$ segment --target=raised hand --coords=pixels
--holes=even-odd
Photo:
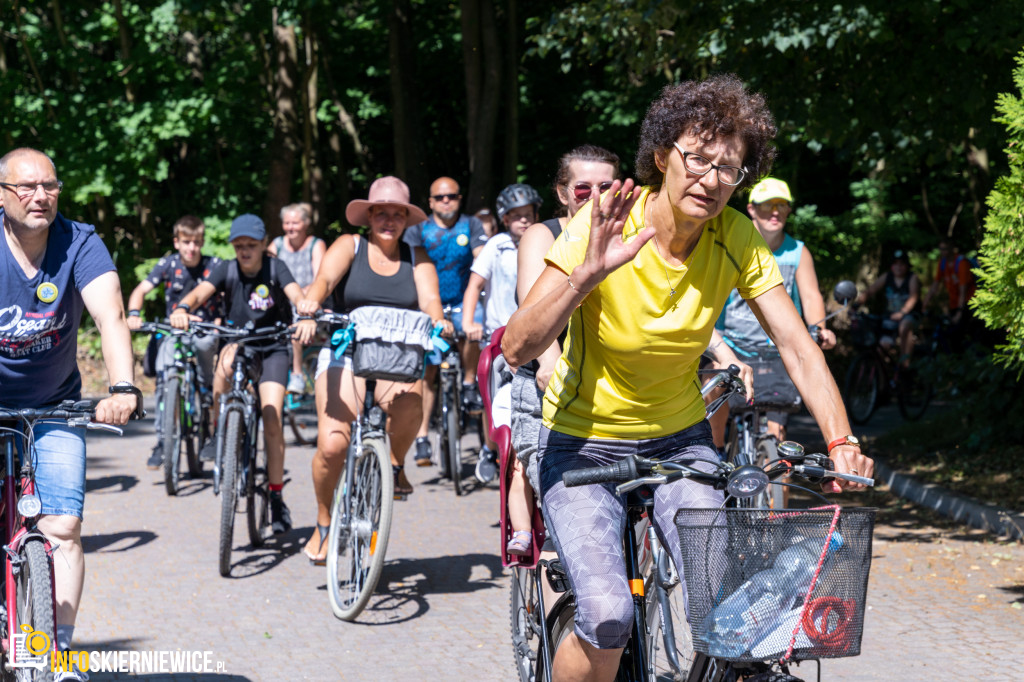
[[[621,182],[617,179],[603,196],[596,195],[591,204],[591,222],[589,242],[584,262],[573,271],[579,273],[580,281],[572,283],[581,290],[589,291],[612,272],[633,259],[639,251],[655,234],[654,227],[643,227],[632,240],[624,240],[622,233],[630,212],[639,196],[639,189],[631,178]]]

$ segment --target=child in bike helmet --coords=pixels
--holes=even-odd
[[[518,266],[518,243],[524,232],[538,220],[538,211],[543,201],[534,188],[527,184],[517,183],[508,186],[501,191],[496,200],[496,215],[506,230],[490,238],[473,263],[470,277],[463,301],[463,319],[464,329],[469,339],[486,341],[495,330],[505,325],[517,308],[516,289]],[[481,451],[476,470],[476,477],[486,484],[497,474],[495,444],[489,441]],[[473,315],[486,287],[486,305],[483,325],[475,323]]]

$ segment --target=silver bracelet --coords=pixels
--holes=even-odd
[[[576,287],[572,282],[571,279],[571,275],[567,275],[567,281],[570,287],[577,293],[585,294],[587,292],[583,292]]]

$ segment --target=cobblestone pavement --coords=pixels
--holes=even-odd
[[[457,499],[449,483],[437,480],[435,468],[408,469],[416,491],[407,501],[396,503],[387,563],[376,595],[356,624],[335,620],[326,595],[324,568],[310,566],[301,549],[314,521],[309,465],[313,449],[289,445],[287,499],[297,528],[258,551],[248,547],[243,523],[236,524],[235,562],[230,579],[218,576],[216,527],[220,508],[207,479],[187,483],[179,498],[167,497],[158,472],[147,471],[144,463],[153,441],[151,420],[133,425],[125,436],[89,435],[88,487],[83,539],[87,554],[86,588],[75,635],[76,650],[210,651],[212,661],[224,663],[226,674],[142,675],[147,680],[257,680],[422,679],[439,674],[449,679],[509,680],[514,678],[508,632],[508,581],[497,553],[498,490],[468,482],[466,494]],[[1010,679],[1011,666],[1024,655],[1024,547],[997,543],[983,534],[907,520],[897,515],[877,527],[862,656],[823,663],[823,679],[854,680]],[[801,671],[813,680],[813,670],[805,665]],[[108,675],[94,674],[92,680],[113,679]]]

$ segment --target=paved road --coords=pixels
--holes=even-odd
[[[219,507],[207,480],[190,483],[180,498],[167,498],[158,475],[143,465],[152,441],[152,421],[135,425],[124,437],[90,435],[84,543],[88,554],[86,589],[76,633],[76,648],[91,650],[206,650],[225,664],[228,675],[143,676],[150,680],[255,680],[424,679],[438,674],[450,679],[509,680],[514,677],[508,640],[507,579],[497,555],[497,490],[470,486],[461,499],[428,468],[409,472],[417,492],[398,505],[380,590],[357,624],[342,623],[332,616],[326,595],[324,569],[311,567],[300,551],[314,521],[309,466],[313,450],[289,445],[287,498],[298,528],[259,551],[248,549],[240,527],[231,579],[218,576],[216,530]],[[1024,657],[1024,546],[995,543],[982,534],[929,523],[912,511],[887,514],[876,532],[867,626],[861,658],[825,662],[822,678],[844,680],[917,680],[1010,679],[1006,669]]]

